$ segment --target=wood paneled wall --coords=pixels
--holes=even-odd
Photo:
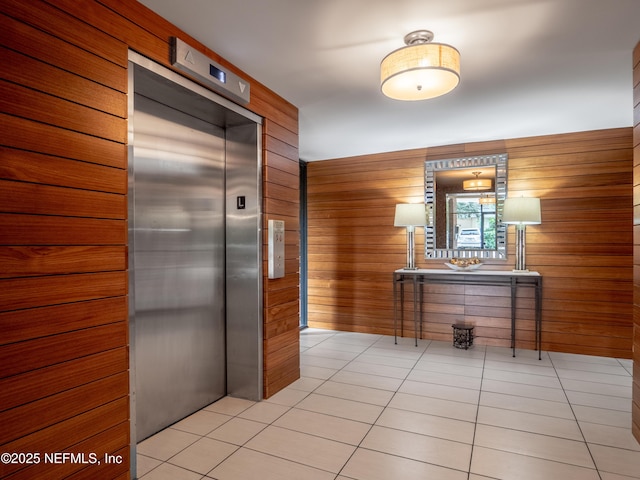
[[[300,216],[299,169],[297,123],[286,128],[274,121],[266,119],[264,124],[263,195],[263,217],[264,327],[264,396],[268,398],[300,377],[299,316]],[[267,279],[268,265],[267,223],[269,219],[285,220],[285,277],[278,279]]]
[[[121,455],[125,461],[119,464],[84,465],[79,463],[24,465],[0,465],[0,478],[129,478],[129,376],[127,298],[127,57],[129,48],[169,67],[169,37],[178,36],[243,77],[247,75],[137,2],[116,0],[4,0],[0,5],[0,36],[3,62],[0,84],[2,131],[0,139],[0,452],[67,452]],[[269,396],[299,377],[298,340],[298,109],[252,79],[252,99],[247,108],[264,117],[263,154],[264,226],[269,218],[287,219],[287,276],[276,282],[264,279],[264,396]]]
[[[308,196],[309,326],[352,331],[393,334],[392,271],[406,265],[406,234],[404,229],[392,227],[395,204],[423,202],[423,164],[427,160],[506,152],[509,156],[508,171],[508,191],[510,196],[533,196],[541,198],[543,224],[527,228],[527,267],[544,275],[543,302],[543,348],[547,350],[629,358],[631,354],[632,320],[632,132],[630,128],[617,129],[428,148],[315,162],[308,164]],[[477,343],[508,346],[510,330],[507,291],[477,287],[432,286],[435,300],[424,305],[427,318],[425,338],[451,341],[451,323],[463,318],[476,324]],[[533,294],[523,290],[518,301],[517,347],[533,349]],[[423,268],[445,268],[440,260],[424,260],[424,235],[419,228],[416,237],[417,265]],[[509,227],[509,261],[487,261],[485,268],[513,269],[515,232]],[[405,335],[413,335],[412,320],[405,323]],[[412,313],[407,310],[406,319],[412,319]]]
[[[640,122],[640,43],[638,43],[633,53],[634,117],[633,141],[634,149],[634,177],[633,184],[634,194],[633,198],[634,212],[633,218],[634,238],[634,306],[633,355],[634,362],[633,375],[633,397],[632,412],[633,424],[632,429],[635,437],[640,443],[640,249]]]

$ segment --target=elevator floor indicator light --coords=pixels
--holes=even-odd
[[[223,83],[226,83],[226,73],[213,65],[210,65],[210,75],[217,79],[218,80]]]

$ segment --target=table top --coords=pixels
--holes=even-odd
[[[398,274],[421,275],[437,274],[452,275],[466,275],[489,276],[540,276],[539,272],[531,271],[498,270],[492,270],[480,268],[473,270],[462,270],[458,271],[449,269],[403,269],[396,269],[394,273]]]

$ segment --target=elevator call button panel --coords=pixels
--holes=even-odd
[[[268,220],[268,278],[272,279],[285,277],[285,222],[280,220]]]

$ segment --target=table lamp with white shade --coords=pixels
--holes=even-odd
[[[395,212],[394,226],[399,227],[404,226],[407,230],[407,265],[404,269],[414,270],[418,267],[415,266],[415,240],[414,235],[416,226],[424,226],[426,223],[426,212],[424,203],[418,204],[397,204]]]
[[[519,272],[526,272],[525,251],[526,243],[525,239],[526,231],[526,225],[541,224],[541,218],[540,199],[528,197],[515,197],[505,199],[503,207],[503,211],[502,222],[506,224],[512,224],[516,225],[516,262],[514,271]]]

